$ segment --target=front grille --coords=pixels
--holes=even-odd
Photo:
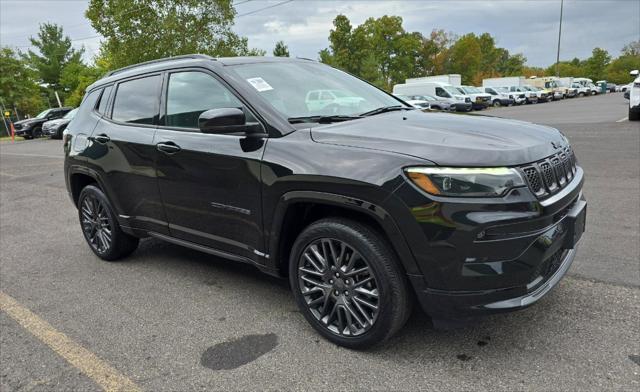
[[[545,198],[557,192],[566,186],[573,178],[577,170],[576,166],[577,164],[576,158],[574,153],[570,147],[565,147],[563,150],[545,159],[523,167],[521,169],[532,192],[539,198]]]

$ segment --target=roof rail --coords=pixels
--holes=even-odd
[[[109,72],[104,76],[106,77],[114,75],[120,73],[124,71],[143,66],[169,61],[184,59],[203,59],[214,60],[216,59],[208,55],[200,54],[189,54],[185,55],[181,55],[170,57],[152,60],[140,63],[127,66]]]

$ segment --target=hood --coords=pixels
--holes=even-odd
[[[35,123],[47,121],[45,119],[33,118],[28,118],[30,119],[26,119],[14,122],[14,124],[18,124],[23,125],[29,123]]]
[[[45,122],[44,126],[45,125],[50,127],[52,126],[56,126],[64,124],[70,122],[70,119],[60,118],[58,119],[52,120]]]
[[[495,166],[514,166],[532,162],[550,156],[568,143],[562,134],[554,128],[518,121],[478,115],[466,115],[435,113],[426,113],[416,110],[391,112],[360,119],[311,128],[314,142],[349,146],[397,153],[425,159],[442,166],[488,167]]]

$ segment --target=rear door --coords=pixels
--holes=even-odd
[[[120,81],[107,91],[113,90],[112,97],[101,101],[98,109],[106,112],[97,125],[91,137],[91,162],[104,180],[105,190],[124,225],[137,229],[168,234],[168,229],[158,190],[154,165],[155,147],[153,140],[157,125],[159,114],[162,74],[156,73],[137,77]]]
[[[256,118],[241,100],[215,75],[205,70],[192,69],[170,72],[165,75],[165,100],[163,104],[163,116],[155,138],[157,161],[157,178],[172,237],[214,248],[223,252],[263,262],[259,257],[264,249],[262,233],[261,178],[260,166],[266,140],[231,134],[224,135],[201,133],[198,127],[198,117],[204,111],[217,108],[237,107],[244,109],[248,122],[257,122]]]

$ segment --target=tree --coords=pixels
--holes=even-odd
[[[632,81],[633,77],[629,74],[631,70],[640,69],[640,56],[632,55],[622,55],[611,62],[607,67],[605,72],[606,80],[618,84],[626,84]]]
[[[277,57],[290,57],[290,54],[287,45],[285,45],[283,41],[278,41],[275,46],[275,47],[273,51],[273,55]]]
[[[625,56],[640,56],[640,40],[636,41],[631,42],[623,47],[622,51],[622,55]]]
[[[475,84],[476,75],[481,71],[482,61],[482,48],[477,38],[473,32],[460,37],[451,48],[447,73],[461,74],[463,84]]]
[[[36,72],[29,68],[24,60],[18,57],[14,51],[6,47],[0,48],[0,100],[5,107],[11,111],[16,107],[21,115],[28,114],[35,114],[44,108],[43,102],[40,89],[36,82],[37,78]]]
[[[61,83],[61,77],[64,68],[70,64],[80,64],[83,50],[76,50],[71,47],[71,41],[68,36],[64,36],[62,27],[55,24],[44,23],[40,25],[40,29],[36,38],[30,38],[31,43],[37,50],[37,52],[30,50],[24,57],[30,67],[36,71],[38,82],[45,85],[51,89],[48,93],[53,94],[53,91],[57,91],[63,100],[66,94]]]
[[[584,71],[588,77],[594,80],[594,81],[604,79],[605,75],[605,71],[611,60],[611,57],[607,51],[603,49],[597,47],[592,50],[592,56],[585,60],[584,67]]]
[[[208,1],[190,0],[90,0],[86,15],[95,30],[104,37],[102,56],[108,59],[109,67],[115,68],[159,58],[192,53],[201,53],[219,57],[243,55],[265,55],[264,51],[249,49],[247,38],[241,37],[231,30],[236,13],[231,0],[212,0]]]

